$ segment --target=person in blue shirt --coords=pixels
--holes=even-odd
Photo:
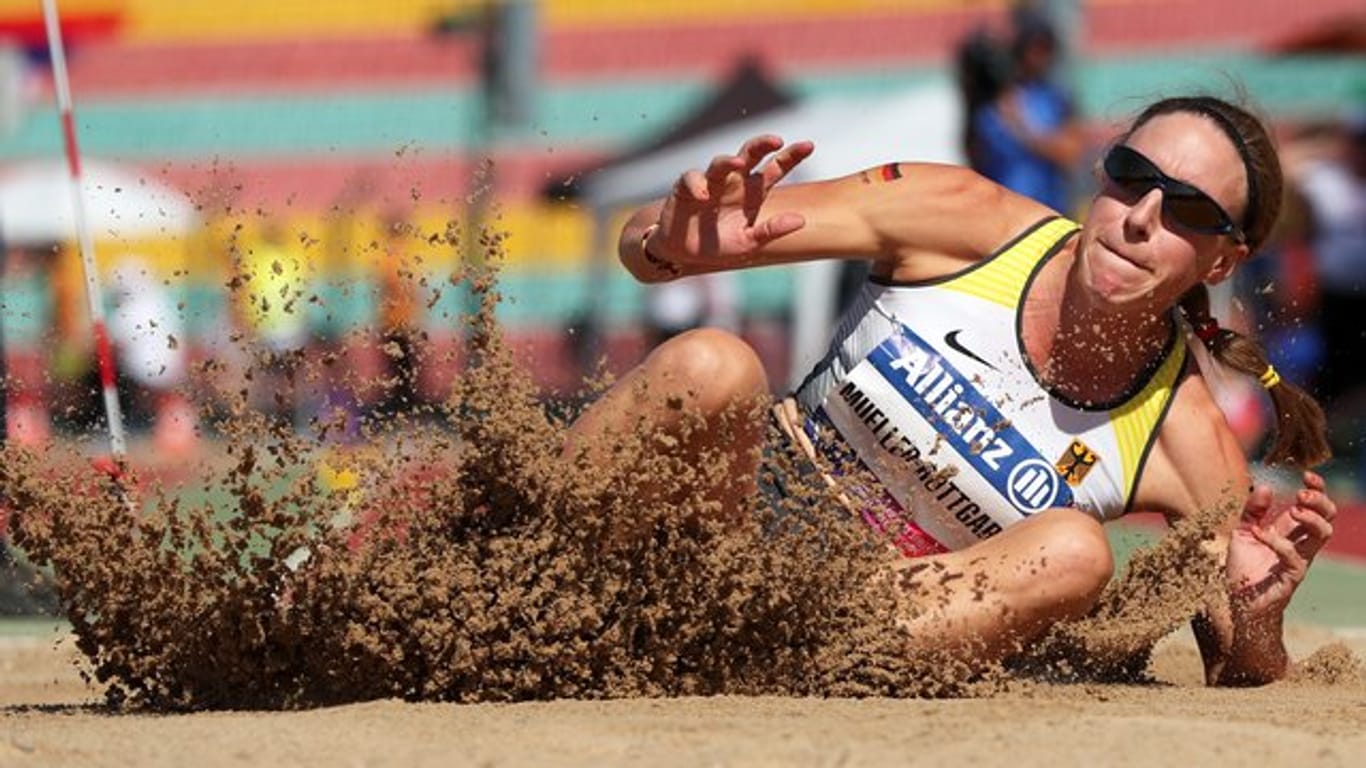
[[[1063,213],[1073,210],[1069,176],[1084,150],[1083,138],[1071,99],[1061,87],[1049,78],[1058,52],[1058,41],[1049,23],[1035,13],[1017,14],[1015,35],[1012,45],[1012,79],[996,99],[978,109],[971,115],[974,144],[972,154],[976,170],[1005,187]]]

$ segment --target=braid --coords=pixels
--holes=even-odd
[[[1219,364],[1258,379],[1267,390],[1272,400],[1276,416],[1273,441],[1263,460],[1269,464],[1288,464],[1303,468],[1315,466],[1332,457],[1326,435],[1326,419],[1318,403],[1302,389],[1282,379],[1268,360],[1265,352],[1257,342],[1235,331],[1220,326],[1211,314],[1208,288],[1201,282],[1185,294],[1180,303],[1183,313],[1192,326],[1196,336]]]

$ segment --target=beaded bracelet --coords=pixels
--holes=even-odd
[[[648,247],[648,241],[659,228],[659,223],[650,224],[644,231],[640,241],[640,246],[643,259],[649,264],[664,273],[675,277],[681,274],[681,269],[675,264],[652,253]]]

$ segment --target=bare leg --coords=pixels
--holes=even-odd
[[[741,338],[718,329],[699,329],[676,336],[655,349],[645,361],[627,374],[573,424],[562,455],[572,459],[581,453],[591,466],[614,466],[609,454],[627,436],[646,433],[667,438],[678,455],[691,459],[722,450],[730,456],[732,481],[719,486],[709,496],[729,512],[736,510],[740,501],[754,490],[764,426],[760,418],[748,418],[750,406],[768,391],[767,379],[759,357]],[[669,494],[669,477],[655,482],[646,477],[640,484],[642,495]]]
[[[915,609],[902,625],[909,631],[912,652],[961,654],[964,661],[996,662],[1019,650],[1057,621],[1081,616],[1094,605],[1114,571],[1113,556],[1100,523],[1085,513],[1074,509],[1050,509],[1010,527],[999,534],[962,551],[907,561],[896,566]]]

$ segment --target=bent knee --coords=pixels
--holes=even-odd
[[[1066,592],[1081,595],[1098,595],[1113,576],[1114,568],[1114,557],[1102,524],[1092,516],[1079,510],[1067,508],[1049,509],[1035,516],[1038,523],[1047,527],[1043,540],[1040,565],[1050,579],[1055,579],[1064,586]]]
[[[762,363],[753,349],[736,335],[720,329],[703,328],[687,332],[669,340],[652,352],[645,364],[659,375],[656,380],[669,381],[671,388],[681,389],[688,402],[708,413],[714,413],[732,405],[768,393],[768,382]]]

